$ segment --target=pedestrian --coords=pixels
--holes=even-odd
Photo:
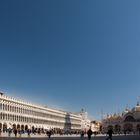
[[[90,128],[87,132],[88,138],[88,140],[91,140],[91,136],[93,133],[91,129]]]
[[[113,130],[110,128],[107,133],[108,135],[107,139],[105,140],[112,140],[112,138]]]
[[[17,136],[17,129],[15,127],[14,132],[16,138]]]
[[[81,134],[81,139],[85,138],[84,137],[84,131],[82,129]]]
[[[20,129],[18,129],[19,136],[20,138],[22,134],[22,130]]]
[[[1,128],[0,127],[0,137],[2,132]]]
[[[29,128],[27,131],[28,137],[30,137],[31,131]]]
[[[12,129],[10,127],[8,130],[8,135],[10,138],[12,131]]]
[[[49,131],[47,131],[48,138],[49,138],[50,140],[51,136],[52,133],[50,129]]]
[[[124,130],[124,134],[126,137],[126,130]]]

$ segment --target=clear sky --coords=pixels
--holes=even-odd
[[[101,112],[108,113],[118,112],[124,110],[126,106],[132,107],[136,104],[137,98],[140,94],[140,7],[140,0],[123,0],[63,0],[25,0],[21,1],[17,0],[1,0],[0,3],[0,90],[6,92],[7,95],[16,97],[36,103],[75,112],[80,111],[82,107],[89,113],[90,117],[97,119],[101,119]]]

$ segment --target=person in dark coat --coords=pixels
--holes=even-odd
[[[81,139],[84,139],[84,131],[82,129],[81,134]]]
[[[48,137],[50,140],[52,133],[52,131],[50,130],[48,131],[47,132]]]
[[[14,132],[16,138],[17,136],[17,129],[15,127]]]
[[[113,130],[111,129],[109,129],[107,133],[109,135],[106,140],[112,140],[112,138]]]
[[[91,140],[91,136],[93,133],[91,129],[90,128],[87,132],[88,138],[88,140]]]

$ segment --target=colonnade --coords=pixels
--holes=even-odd
[[[57,128],[64,129],[69,130],[67,129],[76,130],[80,130],[81,128],[81,120],[82,118],[80,114],[72,113],[59,110],[46,107],[38,105],[33,104],[26,102],[10,97],[0,94],[0,129],[4,131],[8,128],[18,128],[26,130],[26,129],[33,128],[44,129]]]

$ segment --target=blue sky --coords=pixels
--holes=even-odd
[[[101,119],[101,111],[108,113],[118,112],[124,110],[126,106],[132,107],[136,104],[137,98],[140,94],[140,7],[140,1],[119,0],[115,1],[109,0],[90,0],[86,1],[80,0],[44,0],[40,1],[32,0],[28,1],[28,0],[21,1],[17,0],[1,0],[0,3],[0,90],[6,92],[9,96],[13,96],[27,100],[36,103],[75,112],[80,111],[82,107],[88,112],[91,118],[96,119]]]

